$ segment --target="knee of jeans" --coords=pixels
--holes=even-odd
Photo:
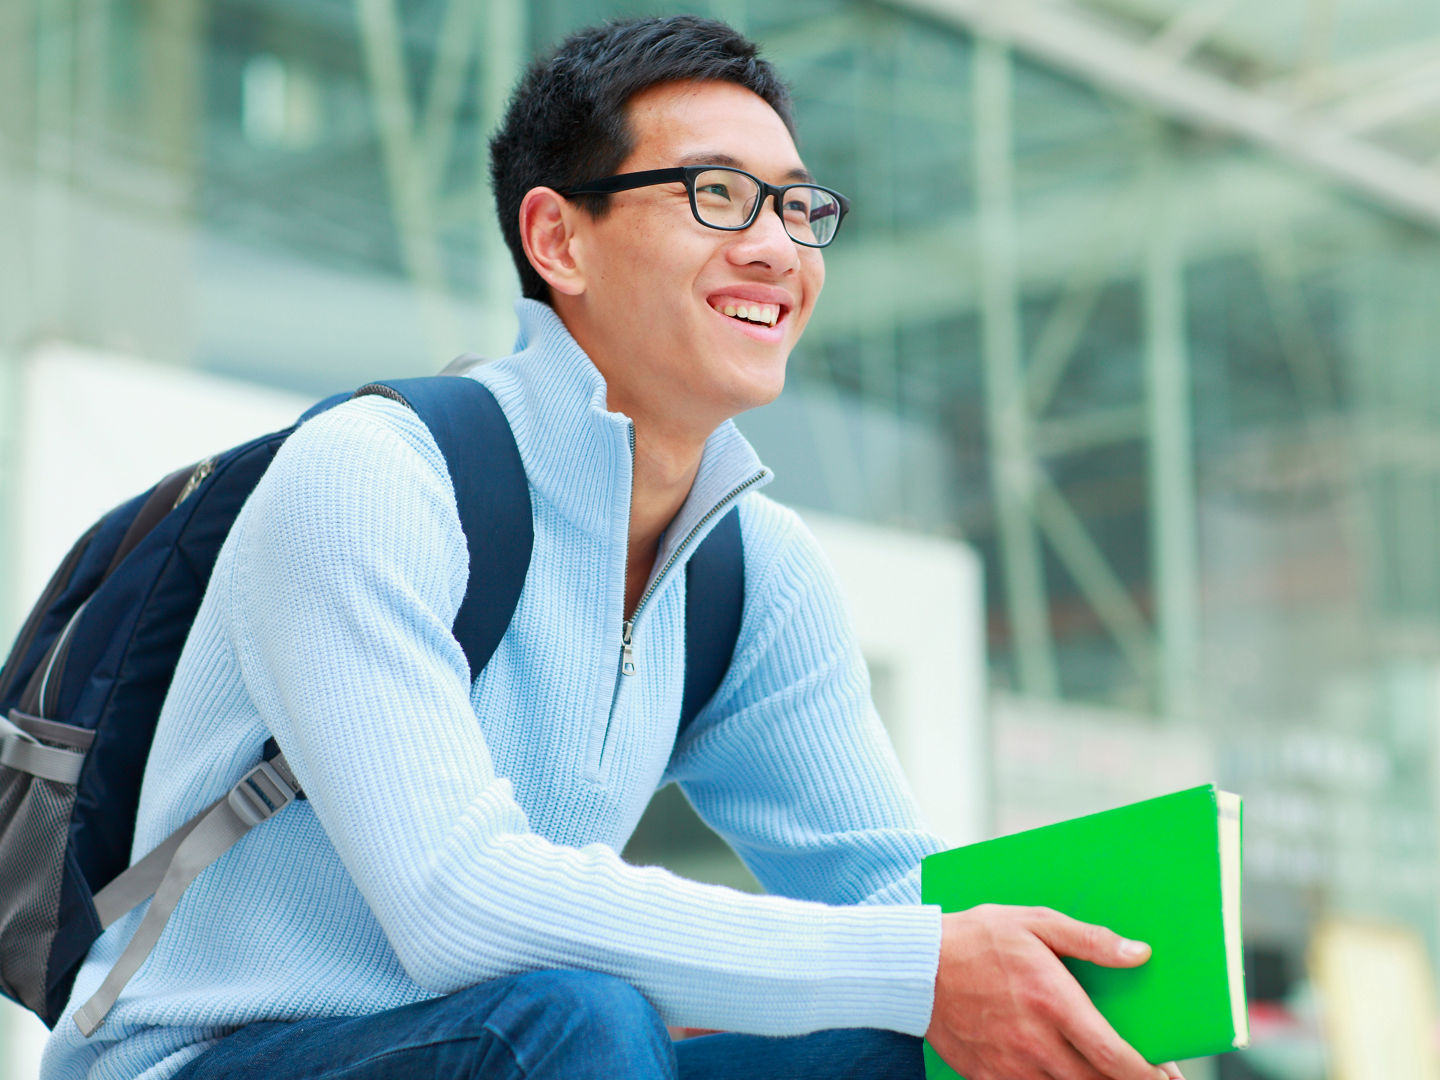
[[[650,1035],[668,1041],[668,1032],[657,1011],[635,987],[617,977],[589,971],[552,971],[532,973],[521,978],[519,987],[531,998],[532,1007],[539,1006],[553,1017],[563,1017],[564,1027],[572,1034],[598,1039],[617,1038],[632,1040]]]

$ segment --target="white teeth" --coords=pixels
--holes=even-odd
[[[725,315],[764,325],[773,326],[777,323],[781,313],[780,305],[752,304],[725,304],[718,309]]]

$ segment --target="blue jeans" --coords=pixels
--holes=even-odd
[[[919,1080],[923,1073],[920,1039],[892,1032],[867,1029],[836,1030],[789,1038],[719,1034],[672,1042],[660,1017],[640,993],[615,977],[579,971],[547,971],[495,980],[446,996],[370,1016],[257,1023],[238,1030],[188,1065],[175,1080],[483,1080],[589,1080],[602,1077],[629,1080],[811,1080]]]

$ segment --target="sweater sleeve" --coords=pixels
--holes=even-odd
[[[608,846],[561,847],[532,832],[507,780],[497,774],[470,703],[466,658],[448,630],[466,589],[467,556],[447,472],[436,448],[417,420],[396,418],[390,402],[354,402],[312,420],[287,442],[243,511],[230,540],[238,545],[227,582],[230,631],[247,690],[292,764],[316,815],[410,978],[429,991],[445,993],[497,976],[533,969],[576,968],[609,972],[637,986],[670,1023],[776,1035],[863,1025],[920,1034],[928,1024],[941,930],[936,912],[920,907],[839,907],[775,896],[755,896],[683,880],[661,869],[629,867]]]
[[[746,617],[729,674],[678,748],[670,770],[702,817],[726,839],[770,893],[834,904],[918,904],[920,859],[947,846],[924,827],[884,726],[872,705],[868,673],[831,568],[813,536],[794,514],[766,500],[752,500],[746,524],[747,580]],[[751,551],[764,553],[762,565],[751,574]]]

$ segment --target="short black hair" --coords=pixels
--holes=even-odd
[[[536,60],[517,85],[500,127],[491,140],[491,179],[502,233],[515,263],[525,297],[549,302],[549,287],[527,259],[519,236],[519,208],[527,191],[540,185],[563,191],[585,181],[613,174],[634,148],[625,108],[633,96],[654,86],[677,81],[721,81],[734,83],[753,91],[773,108],[794,137],[790,92],[769,63],[759,56],[758,46],[721,21],[687,15],[613,21],[572,34],[551,53]],[[579,196],[578,200],[592,216],[602,216],[608,204],[607,196]]]

